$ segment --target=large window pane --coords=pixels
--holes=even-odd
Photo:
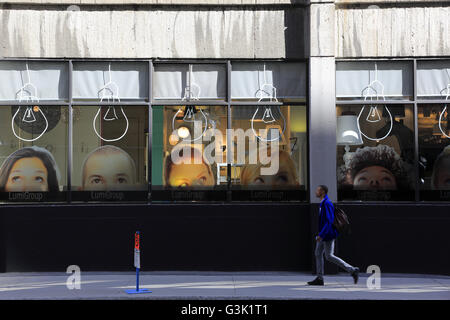
[[[424,61],[417,61],[417,94],[420,99],[446,99],[450,94],[450,60],[443,60]]]
[[[105,101],[110,100],[148,100],[149,93],[148,88],[148,62],[74,62],[73,67],[73,100],[92,100],[97,101],[102,99]]]
[[[408,105],[379,105],[345,106],[337,106],[337,150],[338,200],[414,200],[415,195],[414,188],[414,134],[413,107]]]
[[[369,100],[374,99],[378,100],[387,99],[412,99],[413,95],[413,72],[412,63],[408,61],[363,61],[353,62],[338,62],[336,65],[336,95],[337,99],[365,99]]]
[[[306,64],[300,62],[296,63],[276,62],[236,62],[232,64],[231,81],[231,96],[233,101],[252,101],[265,100],[276,97],[277,100],[288,101],[300,101],[304,102],[306,97]]]
[[[0,101],[14,101],[18,100],[27,101],[41,101],[64,100],[68,100],[68,64],[64,62],[30,61],[0,61]]]
[[[449,105],[434,104],[428,105],[418,105],[419,146],[420,181],[421,189],[420,194],[421,200],[441,200],[450,201],[450,118]]]
[[[73,111],[73,160],[72,183],[72,200],[77,201],[147,201],[148,196],[147,149],[148,125],[148,108],[135,106],[74,106]]]
[[[68,111],[66,107],[50,106],[22,105],[24,106],[0,106],[0,155],[2,164],[0,168],[0,200],[6,202],[12,201],[25,202],[49,202],[66,200],[68,151],[67,147],[68,135]]]
[[[153,78],[153,98],[156,100],[192,100],[196,99],[211,100],[224,100],[226,96],[226,64],[155,64]]]
[[[227,172],[226,157],[227,149],[226,144],[227,108],[216,106],[181,106],[171,107],[153,106],[152,163],[152,201],[226,201]]]
[[[307,122],[306,107],[299,105],[291,106],[233,106],[232,111],[232,127],[231,138],[233,151],[231,173],[233,190],[232,199],[238,201],[295,201],[306,200],[307,170]]]

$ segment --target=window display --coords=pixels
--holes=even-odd
[[[92,106],[74,106],[73,164],[72,179],[72,200],[77,201],[147,201],[147,194],[148,190],[146,157],[147,151],[148,111],[147,107],[131,106],[121,106],[115,108],[124,110],[114,114],[114,121],[108,120],[108,114],[113,112],[111,106],[96,107]]]
[[[159,128],[158,134],[153,133],[152,150],[152,200],[159,201],[182,201],[201,200],[222,201],[226,199],[227,175],[226,157],[227,149],[226,139],[227,125],[227,107],[215,106],[185,106],[163,107],[153,106],[153,129]]]
[[[413,200],[415,196],[414,189],[414,136],[413,107],[406,105],[378,105],[369,109],[365,106],[337,106],[337,131],[338,199],[343,200],[379,200]]]
[[[231,173],[233,196],[233,200],[246,201],[269,201],[274,200],[287,201],[291,200],[298,201],[306,198],[307,172],[306,106],[298,105],[290,106],[261,107],[245,106],[232,106],[232,134],[231,138],[233,151],[233,158],[231,168]],[[261,108],[265,112],[260,112]],[[267,121],[268,116],[271,120]]]

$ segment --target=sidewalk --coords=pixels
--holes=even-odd
[[[325,276],[325,287],[315,287],[307,286],[306,282],[314,278],[311,274],[292,272],[141,272],[140,279],[140,288],[149,288],[153,293],[133,295],[125,293],[125,289],[131,289],[135,287],[135,272],[81,272],[81,289],[70,290],[65,286],[69,275],[64,273],[6,273],[0,274],[0,300],[43,299],[59,300],[64,299],[206,299],[318,299],[343,299],[347,300],[370,299],[407,300],[450,300],[450,276],[397,274],[381,274],[381,289],[368,289],[366,285],[368,274],[361,273],[358,284],[354,285],[351,277],[345,273],[331,276]]]

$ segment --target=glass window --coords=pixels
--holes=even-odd
[[[152,115],[152,196],[153,201],[226,201],[227,174],[226,157],[227,150],[226,139],[227,117],[227,107],[221,106],[153,106]]]
[[[356,62],[352,61],[350,62],[338,62],[336,65],[336,96],[338,100],[344,100],[355,99],[360,100],[406,99],[411,100],[413,97],[413,70],[411,61],[362,61]]]
[[[414,126],[413,107],[409,105],[370,105],[354,106],[338,105],[337,110],[337,152],[338,200],[411,200],[415,200],[414,183]]]
[[[232,106],[232,129],[229,137],[232,144],[232,163],[231,167],[232,199],[236,201],[297,201],[306,200],[307,170],[307,117],[305,105],[267,106],[261,105],[259,106]]]
[[[64,62],[28,61],[0,61],[0,101],[31,101],[38,102],[59,100],[64,101],[68,100],[68,64]]]
[[[449,99],[450,91],[450,60],[434,60],[430,61],[417,61],[417,96],[422,99]]]
[[[232,62],[231,81],[231,96],[233,101],[253,101],[264,100],[276,98],[275,100],[304,102],[306,97],[306,85],[307,81],[306,74],[306,64],[301,62],[296,63],[276,62],[257,63],[253,62]]]
[[[153,96],[155,100],[181,100],[185,101],[202,99],[205,100],[224,100],[226,97],[226,64],[154,64],[153,83]]]
[[[114,105],[112,106],[73,106],[73,154],[72,187],[72,201],[148,201],[147,145],[148,131],[148,106],[126,106]]]
[[[120,101],[129,100],[135,100],[148,101],[149,92],[148,85],[148,72],[149,66],[147,62],[73,62],[73,99],[79,101],[83,100],[92,101],[120,99]]]
[[[434,200],[439,201],[441,200],[450,201],[450,113],[447,104],[420,104],[418,108],[419,149],[420,187],[420,196],[421,200]]]
[[[0,155],[2,163],[0,169],[0,200],[6,202],[49,202],[66,200],[67,191],[68,135],[68,112],[67,107],[54,106],[30,105],[0,106]]]

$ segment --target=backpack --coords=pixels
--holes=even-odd
[[[334,218],[333,225],[338,231],[340,233],[350,233],[350,223],[348,217],[344,211],[340,208],[336,206],[335,207]]]

